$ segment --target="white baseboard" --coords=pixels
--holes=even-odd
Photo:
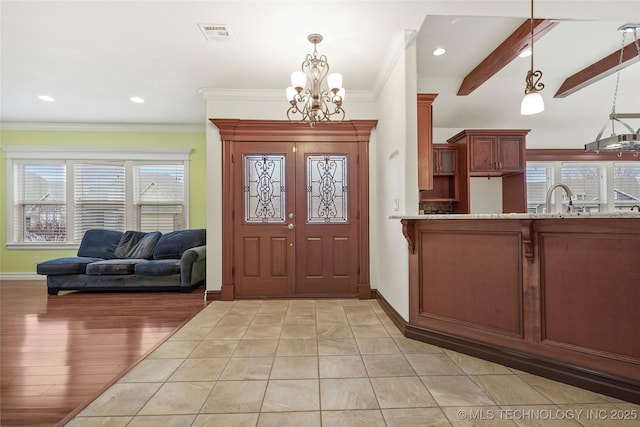
[[[40,275],[33,273],[0,273],[0,280],[31,281],[46,281],[46,276]]]

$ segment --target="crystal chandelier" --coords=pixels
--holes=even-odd
[[[521,115],[532,115],[544,111],[544,102],[542,97],[539,92],[544,88],[544,84],[539,81],[542,77],[542,73],[539,69],[534,71],[534,57],[533,53],[534,49],[534,11],[533,0],[531,0],[531,15],[530,19],[531,29],[531,41],[530,70],[527,72],[525,94],[521,104]]]
[[[318,122],[335,120],[342,121],[346,115],[342,107],[345,91],[342,85],[342,75],[337,73],[329,74],[329,65],[325,55],[318,56],[316,45],[322,41],[323,37],[319,34],[309,34],[308,39],[314,46],[313,54],[307,54],[305,59],[302,63],[301,70],[291,73],[291,86],[286,89],[286,96],[291,105],[287,112],[287,118],[291,120],[308,121],[313,125]]]
[[[640,56],[640,24],[626,24],[617,29],[622,33],[622,44],[620,52],[620,56],[613,100],[613,104],[609,119],[604,125],[596,137],[595,141],[585,145],[585,151],[632,151],[636,152],[640,151],[640,127],[636,131],[627,123],[620,119],[640,119],[640,113],[616,113],[616,103],[618,91],[620,75],[623,61],[625,44],[625,37],[626,33],[633,33],[634,42],[639,58]],[[601,138],[607,124],[610,120],[612,133],[609,137]],[[615,129],[616,122],[625,127],[628,133],[616,134]]]

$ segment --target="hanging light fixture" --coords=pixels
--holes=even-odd
[[[316,45],[324,39],[321,34],[309,34],[308,39],[314,46],[313,54],[307,54],[305,59],[302,63],[301,70],[291,73],[291,86],[286,89],[286,96],[291,105],[287,112],[287,119],[292,120],[309,121],[313,127],[316,122],[335,120],[342,121],[345,115],[342,105],[346,92],[342,86],[342,75],[337,73],[329,74],[329,65],[325,55],[318,56]]]
[[[531,52],[530,58],[530,70],[527,72],[525,94],[521,104],[521,115],[532,115],[544,111],[544,102],[542,97],[539,92],[544,88],[544,84],[539,81],[542,77],[542,73],[539,69],[534,71],[534,57],[533,53],[534,43],[534,1],[531,0],[531,15],[530,19],[531,29],[531,44],[530,48]]]
[[[640,58],[640,42],[638,38],[640,29],[640,24],[625,24],[617,29],[622,33],[622,43],[614,93],[612,109],[608,119],[605,123],[594,141],[585,145],[586,151],[640,151],[640,127],[636,131],[628,124],[620,119],[640,119],[640,113],[616,113],[616,103],[619,84],[620,73],[622,66],[625,43],[625,34],[633,32],[635,46]],[[616,122],[622,125],[627,129],[629,133],[615,134],[615,126]],[[609,120],[611,123],[612,133],[610,137],[601,138]]]

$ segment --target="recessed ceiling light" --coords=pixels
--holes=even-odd
[[[438,48],[437,48],[433,51],[433,55],[436,56],[440,56],[446,53],[446,49],[440,47]]]
[[[129,98],[131,99],[130,100],[135,103],[144,103],[144,99],[140,97],[134,96]]]
[[[52,97],[47,95],[42,95],[38,96],[38,98],[43,101],[50,102],[56,101],[54,100],[56,99]]]
[[[527,48],[528,49],[523,50],[518,56],[522,58],[525,58],[531,56],[531,49]]]

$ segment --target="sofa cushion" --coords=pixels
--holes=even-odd
[[[147,259],[152,259],[155,247],[162,234],[161,232],[154,232],[126,231],[122,236],[115,250],[115,258],[123,259],[124,258]]]
[[[90,257],[64,257],[50,260],[37,264],[37,273],[43,275],[56,275],[79,274],[85,274],[87,265],[98,261],[102,261],[102,258]]]
[[[142,259],[112,259],[108,260],[100,261],[89,264],[86,269],[86,275],[117,275],[134,274],[136,264],[144,262],[148,262],[148,260]]]
[[[179,274],[181,266],[180,264],[180,260],[174,259],[168,259],[164,260],[152,260],[148,262],[140,263],[135,266],[135,273],[139,275],[160,276],[175,274]]]
[[[92,257],[106,259],[110,259],[115,258],[115,250],[124,232],[114,230],[98,229],[91,229],[86,231],[83,237],[77,253],[78,257]]]
[[[188,249],[193,247],[205,245],[206,243],[206,229],[191,229],[189,230],[181,230],[168,233],[161,236],[154,250],[153,259],[157,260],[162,259],[180,259],[183,252]]]

